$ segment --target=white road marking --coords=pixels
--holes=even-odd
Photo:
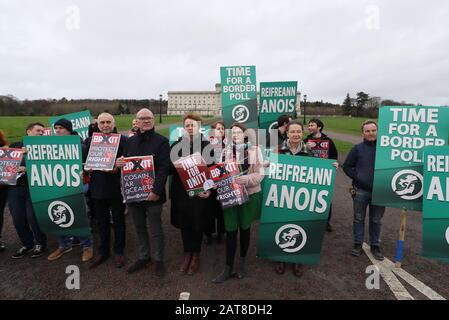
[[[442,296],[440,295],[432,289],[401,268],[396,268],[394,263],[390,260],[386,258],[382,261],[379,261],[374,258],[371,253],[368,245],[364,242],[363,247],[365,252],[373,264],[379,267],[381,274],[384,278],[385,281],[398,299],[410,296],[412,300],[413,298],[399,281],[394,274],[398,275],[400,277],[412,286],[431,300],[447,300]],[[400,287],[396,286],[399,282]],[[406,294],[404,296],[403,294],[405,290]],[[389,281],[392,281],[391,286]],[[384,274],[388,277],[385,278]],[[384,273],[382,273],[383,269]]]
[[[177,300],[189,300],[190,296],[190,292],[181,292],[179,296],[179,299]]]
[[[397,300],[415,300],[406,289],[399,281],[393,273],[393,272],[380,263],[380,261],[376,260],[371,253],[368,245],[365,242],[363,245],[363,249],[372,263],[378,267],[381,275],[384,280],[387,284],[393,293]]]

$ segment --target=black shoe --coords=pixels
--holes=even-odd
[[[108,256],[98,255],[89,266],[88,268],[91,269],[93,269],[97,267],[103,263],[109,258]]]
[[[333,230],[332,226],[328,223],[326,228],[326,232],[332,232]]]
[[[362,245],[358,244],[355,244],[353,250],[352,248],[351,255],[353,256],[358,257],[362,254],[363,248],[362,250]]]
[[[220,273],[217,277],[212,280],[212,283],[222,283],[230,278],[235,276],[235,273],[233,273],[232,267],[227,265],[226,264],[225,268],[222,273]]]
[[[5,244],[1,241],[0,242],[0,252],[2,252],[6,250],[6,248]]]
[[[131,267],[130,266],[127,270],[128,273],[133,273],[145,267],[149,264],[150,260],[142,260],[138,259]]]
[[[73,241],[72,242],[72,247],[76,246],[80,246],[80,241],[78,237],[74,237]]]
[[[42,246],[44,245],[37,244],[34,249],[31,258],[37,258],[43,255],[47,252],[48,249],[47,246]]]
[[[156,261],[155,264],[155,275],[159,278],[161,278],[165,276],[166,272],[165,266],[163,262],[161,261]]]
[[[375,259],[380,261],[384,260],[384,256],[383,255],[380,251],[380,247],[378,246],[371,246],[371,252],[373,255]]]
[[[14,254],[13,254],[11,258],[14,259],[18,259],[22,258],[30,252],[34,250],[34,247],[28,248],[24,246],[23,246]]]

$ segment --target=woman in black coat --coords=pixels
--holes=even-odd
[[[184,259],[180,269],[181,273],[193,274],[199,269],[199,255],[201,250],[202,236],[207,227],[210,203],[209,198],[211,191],[200,192],[197,196],[191,198],[187,193],[173,163],[182,157],[188,156],[198,152],[203,154],[203,150],[210,144],[199,132],[201,119],[198,115],[192,114],[186,114],[183,121],[185,133],[180,139],[171,146],[171,151],[170,156],[172,164],[170,173],[174,176],[170,188],[171,210],[171,224],[175,227],[181,230],[182,239],[184,248]]]

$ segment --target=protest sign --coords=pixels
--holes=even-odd
[[[258,128],[257,97],[256,74],[256,70],[255,66],[227,66],[220,69],[221,73],[222,117],[226,127],[229,128],[233,122],[237,122],[243,124],[248,128]]]
[[[93,133],[92,139],[84,168],[87,170],[112,170],[114,167],[115,161],[119,146],[120,142],[120,134],[111,134]]]
[[[0,185],[16,185],[17,180],[18,176],[18,170],[21,163],[23,157],[23,153],[22,149],[10,148],[0,148]]]
[[[234,183],[234,178],[240,175],[240,169],[238,164],[234,161],[230,161],[225,163],[220,163],[216,165],[209,168],[211,177],[217,187],[217,199],[221,204],[223,209],[243,204],[248,201],[249,197],[245,186]]]
[[[211,189],[213,186],[213,182],[210,178],[209,168],[208,170],[206,163],[200,153],[197,152],[191,155],[181,158],[174,162],[174,165],[181,180],[189,196],[189,197],[193,197],[199,193]]]
[[[121,179],[122,193],[125,203],[145,201],[148,197],[153,188],[155,177],[155,170],[153,156],[142,156],[138,157],[132,157],[124,158],[126,163],[122,170]]]
[[[45,234],[66,235],[84,237],[90,236],[90,229],[88,223],[82,181],[82,151],[79,136],[26,136],[23,143],[27,149],[26,160],[27,175],[32,202],[40,228]]]
[[[334,160],[298,156],[271,154],[268,159],[270,163],[263,181],[263,195],[262,210],[257,247],[257,255],[271,260],[305,264],[319,264],[322,242],[326,228],[329,211],[332,201],[336,171],[332,164]]]

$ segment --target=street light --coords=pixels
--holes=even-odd
[[[305,126],[306,124],[306,108],[307,96],[305,93],[304,98],[304,102],[303,115],[304,119],[303,122]]]
[[[159,123],[162,123],[162,94],[160,94],[159,97],[160,98],[159,103]]]

